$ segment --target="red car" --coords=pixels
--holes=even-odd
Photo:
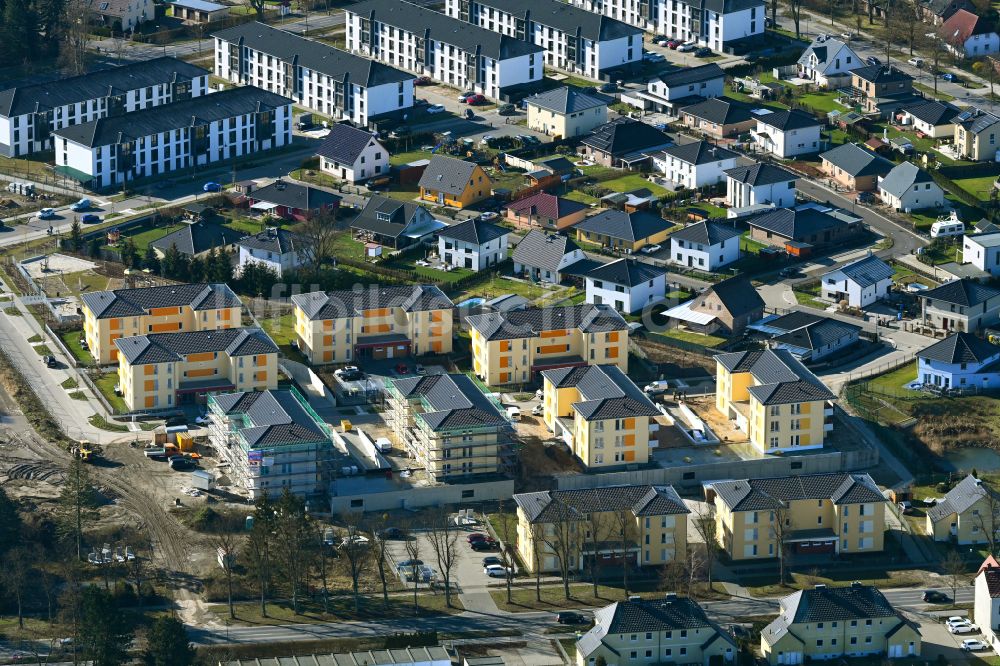
[[[486,98],[481,94],[476,94],[466,98],[465,103],[471,105],[477,105],[482,104],[486,102]]]
[[[667,42],[667,48],[671,49],[675,49],[683,43],[682,41],[678,40],[671,40]]]
[[[488,536],[482,533],[475,532],[468,535],[467,540],[470,544],[479,541],[483,541],[489,538]]]

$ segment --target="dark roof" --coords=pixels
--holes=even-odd
[[[865,473],[834,473],[799,476],[760,478],[718,481],[711,484],[712,489],[731,511],[759,511],[772,509],[790,501],[816,499],[828,499],[838,504],[874,503],[887,501],[871,477]]]
[[[968,510],[985,497],[987,492],[991,493],[994,497],[1000,497],[996,490],[971,474],[969,474],[945,495],[944,501],[940,501],[926,510],[927,516],[934,522],[948,518],[953,514],[961,514]]]
[[[557,272],[564,256],[579,249],[578,245],[565,235],[548,233],[534,228],[518,242],[512,254],[513,263],[539,268],[553,272]]]
[[[419,181],[418,186],[423,188],[455,195],[460,195],[469,187],[474,171],[478,165],[476,163],[449,156],[435,154],[430,160]]]
[[[88,147],[125,143],[141,137],[177,129],[207,125],[212,122],[262,111],[271,111],[280,107],[292,104],[292,100],[252,86],[239,86],[214,93],[132,112],[127,114],[103,118],[55,130],[53,134]]]
[[[769,320],[766,324],[767,327],[777,329],[784,331],[790,331],[824,320],[823,316],[809,312],[803,311],[792,311],[773,319]]]
[[[237,242],[245,233],[223,225],[199,222],[185,225],[179,229],[155,241],[151,242],[150,246],[165,252],[174,245],[181,254],[192,256],[211,250],[213,248],[220,248]]]
[[[784,615],[789,618],[791,623],[810,623],[886,617],[898,617],[898,614],[882,593],[875,587],[855,583],[849,586],[841,587],[818,586],[810,590],[801,590],[781,600]]]
[[[539,192],[507,205],[507,209],[523,215],[535,215],[555,220],[589,208],[588,204],[567,199],[545,192]]]
[[[539,24],[556,29],[574,36],[579,32],[580,37],[593,41],[611,40],[632,35],[642,34],[642,30],[615,19],[579,8],[557,0],[475,0],[479,4],[496,8],[506,13],[510,13],[523,20],[529,19]]]
[[[641,390],[616,365],[590,365],[588,366],[566,367],[543,371],[541,375],[559,388],[576,387],[580,399],[570,405],[584,420],[591,421],[626,418],[638,416],[652,417],[661,414],[645,393]]]
[[[368,87],[413,80],[415,75],[349,52],[334,48],[327,44],[313,40],[258,22],[251,22],[218,31],[212,35],[232,43],[242,42],[245,46],[272,56],[286,62],[296,60],[299,65],[330,77],[339,82],[347,80],[356,85]]]
[[[854,143],[847,143],[820,154],[820,158],[830,162],[852,176],[886,175],[895,165],[890,161]]]
[[[619,331],[628,329],[627,323],[619,313],[606,304],[598,305],[584,303],[576,305],[563,307],[529,308],[522,310],[474,315],[467,318],[468,325],[480,332],[486,340],[499,340],[537,337],[542,331],[577,328],[585,333]]]
[[[689,164],[697,165],[737,158],[738,153],[705,141],[696,141],[685,144],[677,144],[663,150],[664,154],[678,159]]]
[[[735,276],[716,283],[708,288],[700,297],[695,297],[698,301],[710,293],[714,293],[733,317],[738,317],[745,314],[760,310],[764,307],[764,301],[747,277]]]
[[[278,447],[313,442],[330,443],[330,435],[325,426],[315,418],[298,394],[285,390],[268,390],[256,392],[242,392],[218,394],[212,398],[226,416],[242,416],[243,419],[230,419],[237,433],[251,449]]]
[[[669,599],[658,599],[615,602],[607,628],[607,634],[616,634],[642,632],[652,632],[709,627],[710,623],[701,607],[694,601],[685,597],[676,597]]]
[[[817,319],[771,338],[776,342],[799,348],[811,350],[818,349],[837,342],[846,336],[857,337],[861,331],[861,327],[834,319],[823,317],[815,317]],[[768,326],[773,326],[775,322],[768,322]]]
[[[672,139],[664,132],[650,125],[631,118],[621,117],[594,129],[592,133],[582,139],[582,143],[597,151],[607,153],[611,155],[622,155],[634,152],[659,148],[672,143]]]
[[[794,110],[773,112],[769,114],[755,117],[757,121],[782,131],[786,131],[800,129],[810,127],[819,126],[820,122],[813,116],[797,109]]]
[[[61,106],[121,94],[127,91],[177,81],[189,81],[197,77],[206,76],[211,72],[173,57],[158,57],[72,77],[62,78],[56,82],[33,84],[6,89],[0,92],[0,115],[9,117],[49,110]]]
[[[1000,353],[1000,346],[992,344],[967,332],[958,332],[941,341],[935,343],[917,353],[919,358],[950,364],[971,363],[982,363],[991,359]]]
[[[622,258],[599,266],[590,271],[586,277],[590,279],[600,280],[611,283],[630,287],[653,280],[666,274],[665,270],[649,264],[626,258]]]
[[[136,316],[148,314],[151,308],[189,306],[198,311],[242,306],[241,301],[226,284],[201,284],[182,284],[84,293],[80,296],[85,305],[97,319]]]
[[[739,166],[725,171],[726,175],[741,183],[745,183],[755,186],[760,186],[789,181],[796,181],[800,176],[781,167],[768,163],[757,163],[749,166]]]
[[[492,31],[403,0],[366,0],[346,7],[348,12],[388,25],[448,44],[470,53],[479,53],[496,61],[544,51],[541,46]]]
[[[682,108],[681,115],[685,114],[720,125],[735,124],[745,122],[753,118],[750,107],[741,102],[724,97],[708,98],[701,102]]]
[[[873,83],[883,84],[887,83],[912,81],[913,77],[892,65],[879,65],[877,66],[868,66],[859,68],[852,71],[852,74],[858,76],[864,80]]]
[[[607,210],[583,220],[574,227],[576,229],[606,235],[612,238],[633,242],[648,238],[671,228],[673,223],[649,212],[640,210],[631,213],[617,210]]]
[[[304,211],[311,211],[334,205],[340,202],[342,197],[331,192],[309,185],[286,181],[280,179],[264,187],[252,190],[248,197],[254,201],[274,204],[292,209],[298,209]]]
[[[369,131],[341,123],[336,123],[331,126],[328,134],[317,150],[317,155],[330,159],[342,164],[353,164],[364,150],[372,143],[378,144],[378,138]]]
[[[974,134],[978,134],[1000,122],[1000,117],[994,114],[978,108],[974,108],[962,112],[955,118],[955,122],[959,124],[968,131]]]
[[[561,114],[575,113],[598,107],[609,105],[612,101],[600,94],[589,92],[569,85],[535,94],[527,98],[526,102],[531,105]],[[571,6],[561,2],[555,3],[567,7]],[[589,12],[584,12],[595,16]]]
[[[878,188],[898,197],[905,193],[915,184],[933,182],[933,179],[929,173],[910,162],[903,162],[892,168],[889,172],[879,183]]]
[[[269,251],[278,254],[284,254],[299,251],[304,251],[304,246],[308,244],[309,240],[301,235],[279,228],[270,228],[256,234],[243,236],[238,243],[241,247]]]
[[[153,364],[184,360],[188,354],[208,352],[225,352],[229,357],[277,353],[278,348],[268,335],[259,328],[231,328],[216,330],[157,333],[116,339],[114,343],[129,364]]]
[[[808,401],[831,400],[837,397],[814,374],[807,369],[786,349],[777,348],[761,351],[744,351],[720,354],[715,356],[716,361],[731,373],[749,373],[757,383],[748,389],[753,397],[763,404],[768,405]]]
[[[438,233],[439,237],[448,238],[477,245],[481,245],[511,233],[507,228],[485,221],[477,217],[464,220],[441,229]]]
[[[629,510],[636,516],[650,516],[684,514],[691,513],[672,486],[622,485],[570,490],[556,490],[515,494],[512,499],[524,512],[530,523],[542,523],[565,519],[583,520],[585,514]]]
[[[407,312],[413,312],[446,309],[450,310],[455,306],[436,285],[379,286],[373,285],[367,288],[325,292],[319,291],[293,295],[290,300],[302,310],[308,319],[313,320],[335,319],[351,316],[357,316],[367,310],[387,308],[401,308]]]
[[[712,63],[691,67],[680,68],[659,74],[655,78],[669,87],[687,85],[703,82],[725,77],[725,73],[719,65]]]
[[[904,110],[916,118],[933,126],[937,126],[952,123],[961,112],[960,110],[953,106],[936,100],[930,100],[924,103],[906,106]]]
[[[868,255],[845,265],[833,272],[841,272],[848,278],[863,288],[875,285],[880,282],[892,278],[894,272],[892,267],[875,255]]]
[[[801,210],[787,209],[779,209],[750,218],[747,223],[752,227],[757,227],[771,232],[779,236],[793,240],[799,240],[833,227],[844,226],[846,222],[827,213],[811,208]]]
[[[405,202],[379,195],[374,195],[367,200],[364,208],[351,223],[351,229],[363,229],[384,236],[395,238],[400,235],[421,216],[431,218],[430,212],[415,202]]]
[[[974,306],[1000,295],[1000,289],[968,279],[950,281],[940,286],[926,291],[920,294],[921,299],[930,299],[967,307]]]
[[[447,374],[445,375],[433,375],[393,380],[392,385],[403,396],[409,400],[421,400],[425,403],[422,411],[413,415],[415,419],[424,421],[432,430],[437,431],[490,426],[506,428],[512,426],[496,403],[488,398],[476,384],[466,374]]]
[[[741,237],[741,232],[730,225],[710,220],[704,220],[687,226],[682,229],[671,234],[670,238],[709,246],[713,246],[732,238]]]

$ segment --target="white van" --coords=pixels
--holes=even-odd
[[[521,413],[519,407],[515,406],[507,406],[506,409],[506,414],[509,420],[517,422],[520,421]]]
[[[960,221],[955,221],[950,219],[948,220],[938,221],[933,223],[930,232],[931,238],[938,238],[963,235],[965,231],[964,223]]]

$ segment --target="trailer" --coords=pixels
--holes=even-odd
[[[196,470],[191,473],[191,483],[192,487],[205,491],[210,491],[214,489],[216,484],[215,478],[213,474],[204,470]]]

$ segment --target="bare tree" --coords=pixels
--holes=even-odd
[[[389,518],[387,514],[381,514],[369,524],[369,536],[373,549],[372,556],[377,567],[382,589],[383,605],[387,608],[389,604],[388,589],[388,579],[387,562]]]
[[[795,29],[796,39],[801,39],[800,25],[803,0],[788,0],[789,9],[789,13],[792,19]]]
[[[71,2],[67,2],[64,9],[63,32],[59,52],[58,63],[61,69],[68,75],[77,75],[86,72],[89,57],[87,43],[92,15],[91,3],[87,0],[76,0]]]
[[[430,544],[444,582],[446,606],[451,608],[451,580],[453,570],[458,558],[458,543],[459,533],[447,510],[443,507],[431,517],[429,534]]]
[[[770,10],[772,26],[776,29],[778,25],[777,22],[778,0],[770,0]]]
[[[679,557],[665,564],[661,571],[659,579],[660,585],[660,589],[667,592],[678,592],[689,578],[688,569],[689,562],[686,557]]]
[[[718,556],[719,540],[719,534],[718,523],[714,514],[708,504],[703,504],[698,507],[694,517],[694,526],[696,531],[705,543],[705,551],[704,555],[708,586],[711,590],[713,585],[713,568]]]
[[[413,597],[414,615],[419,615],[418,588],[421,574],[420,565],[416,564],[420,559],[422,548],[419,539],[413,534],[408,531],[405,542],[405,550],[410,561],[410,573],[412,577],[413,585]]]
[[[143,603],[143,585],[150,576],[148,569],[150,546],[149,538],[141,533],[130,536],[132,546],[126,546],[126,556],[131,549],[132,558],[125,561],[126,579],[132,582],[135,588],[138,606],[141,610]]]
[[[347,572],[351,579],[355,613],[359,613],[361,604],[360,579],[371,561],[371,553],[370,542],[358,524],[357,516],[347,515],[343,518],[346,528],[338,549]]]
[[[963,579],[966,574],[966,563],[960,554],[955,550],[950,550],[942,562],[942,568],[943,572],[948,578],[952,592],[952,599],[954,604],[956,598],[957,588],[963,583]]]
[[[579,541],[577,527],[577,514],[571,507],[567,506],[557,499],[553,497],[552,502],[557,502],[561,505],[554,520],[540,525],[535,538],[540,538],[547,548],[555,557],[557,561],[565,598],[571,598],[570,589],[570,575],[576,556],[579,551]],[[536,560],[536,567],[541,569],[541,562]]]
[[[629,593],[629,546],[633,543],[638,544],[639,532],[635,517],[630,508],[626,507],[614,512],[614,538],[619,541],[620,548],[624,595],[627,597]]]
[[[932,73],[934,94],[936,97],[940,68],[941,60],[946,51],[944,42],[940,39],[931,39],[930,46],[933,69]]]
[[[227,600],[230,618],[235,619],[236,617],[233,599],[233,589],[234,569],[239,545],[239,541],[235,535],[231,534],[223,534],[216,537],[213,541],[220,565],[223,570],[227,586]]]
[[[922,8],[919,3],[911,0],[905,0],[899,3],[898,14],[898,21],[901,31],[905,36],[910,56],[914,55],[915,44],[923,24],[922,18],[923,14]]]
[[[592,512],[585,515],[586,525],[586,532],[585,537],[588,544],[590,553],[589,570],[593,588],[593,596],[598,599],[601,562],[600,551],[602,547],[607,547],[607,543],[610,539],[613,528],[613,521],[609,521],[605,513],[597,512]]]
[[[1000,529],[1000,494],[984,481],[979,481],[980,485],[983,491],[982,499],[978,502],[978,509],[973,514],[973,522],[986,540],[991,554],[997,553],[998,540],[997,534]]]
[[[24,630],[23,604],[24,597],[34,572],[32,564],[36,561],[38,553],[24,546],[19,546],[10,550],[0,561],[0,577],[4,588],[14,600],[17,613],[18,628]]]
[[[293,612],[297,615],[300,611],[299,605],[300,595],[308,571],[312,549],[311,529],[308,523],[304,501],[300,498],[295,496],[286,488],[276,506],[277,510],[274,523],[275,531],[275,554],[291,596]]]
[[[506,572],[505,579],[506,584],[507,604],[512,603],[512,581],[516,564],[516,558],[514,552],[514,545],[515,535],[511,533],[511,529],[512,517],[505,512],[505,502],[501,499],[499,503],[498,515],[500,522],[500,532],[498,535],[501,541],[500,546],[500,556],[502,564],[505,568]]]
[[[271,580],[273,563],[272,550],[274,539],[273,533],[275,516],[275,510],[266,491],[257,501],[253,526],[247,535],[245,551],[250,565],[256,577],[260,596],[260,610],[263,617],[268,617],[266,603]]]
[[[326,210],[320,213],[311,214],[302,222],[297,232],[307,240],[303,245],[306,262],[314,269],[318,269],[333,257],[335,240],[340,232],[336,225],[335,213],[331,210]]]
[[[263,21],[264,19],[264,10],[266,6],[266,0],[247,0],[247,4],[256,11],[258,20]]]
[[[534,534],[532,540],[532,555],[534,563],[536,601],[541,601],[541,586],[542,564],[543,551],[542,547],[543,543],[539,532],[545,526],[532,526]]]
[[[771,518],[769,528],[770,536],[774,543],[779,566],[779,584],[784,585],[786,581],[786,559],[788,547],[788,539],[792,530],[791,523],[791,515],[788,505],[780,500],[776,500],[777,504],[770,512]]]
[[[688,575],[687,582],[687,596],[692,598],[696,596],[696,584],[703,576],[705,572],[705,559],[702,555],[700,550],[689,546],[685,554],[688,562],[687,571]]]
[[[327,562],[329,555],[330,546],[326,542],[325,536],[326,532],[323,524],[317,521],[312,521],[315,543],[317,543],[318,557],[314,559],[320,575],[322,588],[323,604],[324,613],[329,613],[329,599],[328,566]]]

